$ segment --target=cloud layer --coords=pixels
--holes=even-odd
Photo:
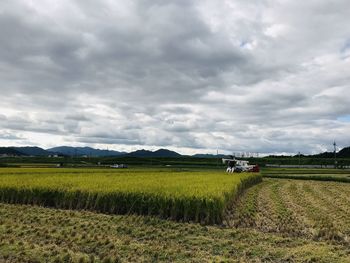
[[[0,107],[0,144],[5,145],[36,145],[47,147],[63,144],[84,145],[121,150],[150,149],[165,147],[185,153],[214,152],[218,149],[223,152],[242,151],[269,153],[312,153],[330,148],[334,139],[341,146],[350,146],[350,97],[347,93],[350,87],[350,33],[349,0],[309,1],[301,5],[292,0],[241,1],[188,0],[170,1],[97,1],[78,0],[47,1],[3,0],[0,5],[0,91],[2,95]]]

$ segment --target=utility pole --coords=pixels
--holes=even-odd
[[[216,167],[219,167],[219,149],[216,149],[216,160],[217,158],[216,163]]]
[[[334,167],[336,170],[337,166],[336,153],[336,144],[335,140],[333,144],[334,148]]]
[[[301,161],[301,155],[300,151],[298,152],[299,158],[299,167],[300,169]]]
[[[75,157],[74,160],[74,165],[77,166],[77,150],[75,147],[74,152]]]

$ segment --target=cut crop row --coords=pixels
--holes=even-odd
[[[338,243],[349,244],[350,239],[349,235],[350,223],[349,218],[350,204],[342,199],[340,201],[335,193],[341,192],[345,195],[350,193],[350,185],[346,184],[337,183],[302,181],[266,179],[259,187],[256,186],[248,190],[239,203],[234,214],[235,225],[243,227],[253,227],[266,232],[276,232],[292,236],[302,236],[315,239],[325,240]],[[244,209],[253,207],[254,213],[249,213]],[[251,202],[255,199],[255,204]],[[252,200],[251,196],[255,196]],[[325,189],[332,189],[327,191]]]
[[[197,224],[181,224],[152,217],[108,215],[82,211],[51,209],[33,206],[0,204],[0,262],[20,263],[25,262],[69,262],[73,263],[130,262],[291,262],[348,262],[350,258],[349,250],[339,246],[294,238],[284,238],[274,234],[269,234],[247,229],[225,228],[217,226],[201,226]]]

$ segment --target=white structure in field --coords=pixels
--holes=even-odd
[[[257,172],[259,171],[259,167],[256,165],[249,165],[249,161],[243,160],[238,160],[233,157],[229,158],[223,158],[222,160],[223,164],[227,164],[228,166],[226,172],[231,172],[229,173],[238,172],[245,172],[250,171]]]
[[[109,167],[111,168],[127,168],[129,167],[125,164],[114,164]]]

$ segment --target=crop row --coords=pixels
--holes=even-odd
[[[267,178],[273,178],[292,179],[307,180],[326,181],[330,181],[350,183],[350,170],[336,169],[310,169],[288,168],[264,168],[262,171],[263,176]]]
[[[339,175],[341,174],[346,175],[350,175],[350,170],[348,169],[343,169],[315,168],[263,168],[262,170],[264,174],[314,174],[318,174],[335,175]]]
[[[193,221],[207,224],[220,223],[227,205],[232,202],[241,191],[249,186],[261,181],[261,175],[247,174],[232,175],[216,172],[171,172],[165,171],[127,172],[116,172],[112,170],[106,170],[103,174],[100,169],[96,174],[90,172],[85,174],[83,170],[78,173],[69,174],[69,169],[63,170],[61,174],[55,169],[44,173],[38,168],[38,174],[29,169],[27,174],[24,170],[7,173],[1,170],[0,175],[0,201],[6,203],[29,204],[66,209],[91,210],[111,214],[129,214],[152,215],[182,221]]]
[[[301,181],[278,179],[264,179],[264,183],[250,188],[240,201],[231,219],[236,226],[245,227],[253,227],[266,232],[275,232],[290,236],[303,236],[306,238],[329,241],[349,245],[350,243],[350,222],[349,218],[350,214],[350,203],[347,199],[350,195],[350,185],[341,183],[326,182]],[[253,213],[248,212],[251,206],[255,208]],[[250,198],[255,195],[254,199]]]
[[[320,175],[314,174],[310,175],[310,174],[305,175],[303,174],[264,174],[264,177],[269,178],[291,179],[304,180],[326,181],[332,181],[337,182],[350,183],[350,177],[348,176],[339,176],[323,174],[318,174]]]
[[[225,228],[218,226],[202,226],[198,224],[179,223],[163,220],[155,217],[108,215],[83,211],[51,209],[34,206],[0,204],[0,262],[53,262],[58,263],[63,262],[82,263],[93,262],[97,263],[118,262],[324,262],[349,262],[350,256],[349,251],[340,246],[295,238],[284,238],[274,234],[269,234],[247,229]]]

